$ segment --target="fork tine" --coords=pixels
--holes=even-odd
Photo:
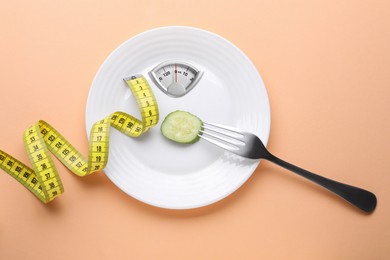
[[[239,142],[239,144],[245,144],[243,139],[244,135],[235,131],[230,130],[226,128],[223,128],[222,125],[217,126],[209,123],[203,123],[202,130],[206,130],[209,132],[216,133],[223,137],[228,137],[230,141],[230,139],[232,139]],[[225,142],[230,142],[228,141],[227,141]]]
[[[229,137],[234,139],[239,140],[242,142],[242,137],[244,137],[243,133],[238,129],[222,125],[212,123],[204,122],[203,123],[203,128]]]
[[[200,132],[202,135],[206,135],[213,138],[214,139],[218,139],[216,140],[221,141],[229,145],[236,147],[238,150],[239,146],[242,146],[246,144],[241,140],[233,137],[224,135],[224,134],[218,131],[213,132],[215,131],[209,129],[205,129],[208,131],[201,129]]]
[[[202,130],[201,128],[200,132],[199,137],[222,148],[232,152],[236,153],[242,148],[239,148],[245,146],[244,138],[244,134],[240,132],[240,130],[225,126],[207,122],[203,122]]]
[[[234,152],[238,151],[239,149],[238,147],[233,145],[229,145],[219,141],[217,141],[219,138],[216,139],[210,138],[204,135],[205,134],[207,135],[208,133],[203,133],[198,135],[200,138],[205,140],[219,147],[229,151]]]

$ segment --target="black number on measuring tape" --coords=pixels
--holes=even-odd
[[[41,164],[42,171],[43,170],[47,169],[47,167],[46,163],[45,163]]]
[[[32,184],[37,184],[38,181],[34,176],[31,181]]]

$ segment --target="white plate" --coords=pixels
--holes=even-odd
[[[129,138],[112,128],[110,142],[109,161],[104,171],[110,180],[127,194],[145,203],[159,207],[174,209],[188,209],[208,205],[224,198],[240,187],[251,175],[260,161],[245,159],[228,153],[202,140],[192,145],[185,146],[173,143],[163,138],[159,128],[166,114],[178,109],[188,111],[198,116],[203,120],[237,127],[257,134],[266,145],[268,140],[270,125],[270,111],[268,98],[265,86],[255,67],[245,54],[227,40],[213,33],[199,29],[188,27],[162,27],[142,33],[126,41],[110,54],[98,71],[93,81],[87,101],[86,114],[86,126],[88,135],[93,123],[115,111],[124,111],[139,117],[139,112],[134,99],[122,79],[128,75],[142,74],[147,78],[156,96],[160,111],[160,123],[139,139]],[[191,92],[180,98],[167,97],[150,79],[148,72],[159,63],[171,59],[181,59],[191,63],[204,72],[203,77]]]

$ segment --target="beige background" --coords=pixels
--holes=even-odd
[[[268,162],[262,162],[248,182],[231,196],[213,205],[193,210],[171,211],[148,206],[124,194],[101,173],[83,179],[73,175],[56,160],[66,190],[65,194],[49,205],[44,205],[4,172],[0,172],[0,259],[332,259],[388,259],[390,251],[389,209],[390,113],[390,1],[289,1],[168,1],[90,0],[70,1],[48,0],[0,2],[0,113],[1,119],[0,148],[27,163],[21,136],[26,128],[40,119],[45,119],[56,127],[83,153],[87,155],[87,140],[85,132],[85,106],[90,84],[98,68],[110,52],[125,40],[145,30],[165,25],[189,25],[212,31],[226,38],[243,50],[254,63],[264,79],[271,103],[272,121],[269,149],[286,160],[331,178],[372,190],[378,197],[378,207],[372,215],[366,215],[318,187]]]

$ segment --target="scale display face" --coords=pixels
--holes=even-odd
[[[194,66],[187,62],[179,60],[168,60],[157,65],[150,73],[151,77],[156,84],[163,92],[169,96],[174,97],[181,97],[185,95],[193,89],[199,81],[203,74],[203,72],[199,70]]]

